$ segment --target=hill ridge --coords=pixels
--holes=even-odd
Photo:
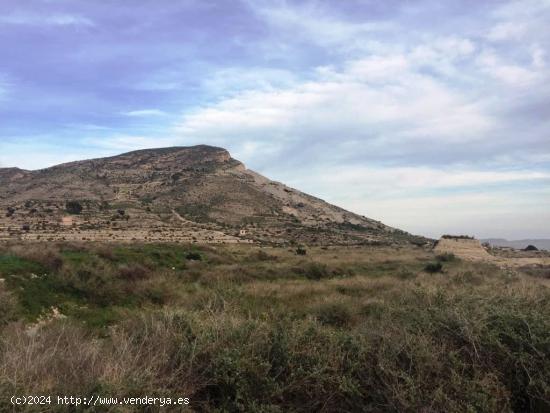
[[[34,171],[25,171],[14,168],[0,169],[0,205],[6,214],[0,218],[0,238],[96,240],[190,241],[203,242],[257,242],[330,244],[422,242],[423,239],[387,226],[380,222],[345,210],[321,199],[267,178],[249,169],[241,162],[233,158],[226,149],[207,145],[144,149],[107,157],[69,162]],[[79,206],[78,211],[67,208],[70,201]]]

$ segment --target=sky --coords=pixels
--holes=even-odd
[[[550,0],[497,1],[493,0],[406,1],[226,0],[1,0],[0,5],[0,167],[42,168],[67,161],[106,156],[143,148],[205,144],[223,147],[253,170],[352,211],[417,234],[435,237],[445,233],[508,238],[550,238]]]

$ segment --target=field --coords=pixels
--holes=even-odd
[[[189,397],[191,411],[278,412],[550,412],[550,291],[546,276],[529,275],[518,270],[503,270],[489,263],[463,261],[451,254],[438,255],[429,249],[417,247],[340,247],[284,248],[232,245],[203,246],[174,244],[14,243],[0,246],[0,411],[14,411],[7,401],[13,394]],[[144,411],[144,408],[97,407],[72,411]],[[68,411],[54,405],[47,407],[28,406],[26,411]]]

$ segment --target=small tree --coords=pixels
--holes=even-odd
[[[70,214],[77,215],[81,213],[83,208],[82,209],[82,205],[79,202],[75,201],[69,201],[67,202],[66,203],[66,211]]]

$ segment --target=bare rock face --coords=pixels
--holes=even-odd
[[[349,212],[248,170],[242,163],[232,158],[225,149],[201,145],[190,147],[177,147],[136,151],[113,157],[73,162],[37,171],[26,171],[15,168],[0,169],[0,239],[101,240],[179,241],[200,242],[261,242],[284,243],[291,242],[317,244],[374,242],[378,243],[423,242],[423,239],[389,227],[377,221]]]

